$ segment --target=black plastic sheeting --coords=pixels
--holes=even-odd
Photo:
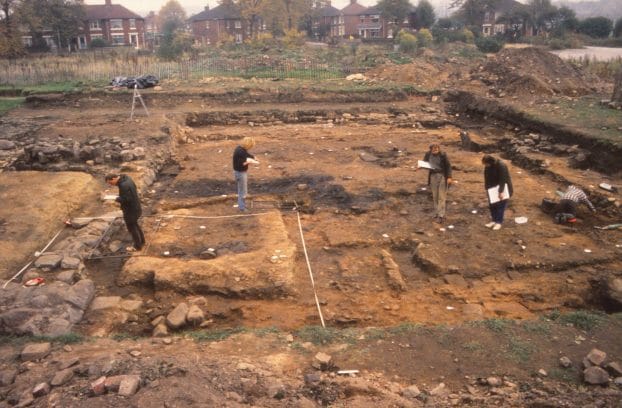
[[[116,77],[112,80],[110,84],[117,87],[126,87],[132,90],[136,85],[138,89],[142,89],[156,86],[159,82],[158,78],[153,75],[144,75],[137,77]]]

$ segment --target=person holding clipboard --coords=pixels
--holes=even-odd
[[[432,193],[435,217],[435,221],[441,224],[445,222],[446,200],[448,187],[452,182],[452,171],[450,162],[446,153],[441,151],[441,146],[437,143],[432,143],[429,147],[429,151],[425,153],[423,161],[418,161],[417,170],[423,168],[428,170],[428,185],[431,189]]]
[[[233,165],[234,175],[237,185],[238,210],[243,212],[246,211],[245,199],[247,194],[247,180],[248,178],[247,173],[249,164],[259,164],[254,155],[250,154],[249,150],[255,146],[255,140],[251,137],[244,137],[240,144],[235,149],[233,155]]]
[[[492,221],[486,224],[485,226],[494,230],[501,229],[504,217],[504,213],[509,199],[513,194],[513,188],[509,171],[505,163],[498,159],[490,155],[486,155],[482,157],[482,162],[485,167],[484,174],[484,183],[487,194]]]

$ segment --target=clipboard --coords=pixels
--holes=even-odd
[[[499,197],[499,185],[487,189],[487,191],[490,204],[493,204],[502,201]],[[510,198],[508,184],[506,183],[502,192],[505,198],[503,199],[506,200]]]
[[[432,170],[434,169],[430,163],[425,161],[419,160],[418,159],[417,166],[419,168],[423,168]]]

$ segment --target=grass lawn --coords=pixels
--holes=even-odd
[[[6,97],[8,98],[0,98],[0,116],[13,109],[19,106],[24,102],[25,98],[20,97],[14,98],[10,98]]]

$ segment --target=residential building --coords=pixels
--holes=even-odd
[[[323,40],[330,38],[342,36],[345,34],[344,28],[345,29],[343,17],[338,9],[334,7],[329,2],[318,10],[317,16],[313,21],[313,33],[316,39]]]
[[[484,13],[481,33],[484,36],[492,36],[500,34],[504,34],[509,31],[522,32],[523,35],[527,34],[527,21],[518,17],[521,11],[526,10],[524,5],[515,0],[501,0],[493,6],[489,6]]]
[[[349,4],[341,10],[341,14],[343,17],[344,22],[344,26],[343,35],[347,37],[354,36],[358,36],[359,34],[358,28],[360,20],[360,15],[368,8],[358,3],[357,4],[357,0],[350,0],[350,4]]]
[[[144,18],[121,5],[111,3],[111,0],[105,0],[105,4],[99,5],[84,5],[86,19],[83,31],[78,37],[78,48],[82,49],[90,47],[91,42],[98,38],[113,46],[132,46],[136,48],[144,47],[145,43],[145,22]]]
[[[386,34],[387,23],[381,16],[380,11],[377,6],[372,6],[362,11],[359,15],[359,21],[357,26],[358,36],[363,39],[377,39],[384,38]]]
[[[262,21],[258,16],[254,21],[253,27],[248,24],[247,20],[243,19],[238,9],[232,3],[223,3],[211,9],[207,5],[203,11],[189,18],[188,20],[190,24],[193,37],[196,44],[205,45],[211,45],[216,44],[220,41],[231,38],[237,43],[241,43],[252,36],[251,32],[257,32],[266,30]]]

